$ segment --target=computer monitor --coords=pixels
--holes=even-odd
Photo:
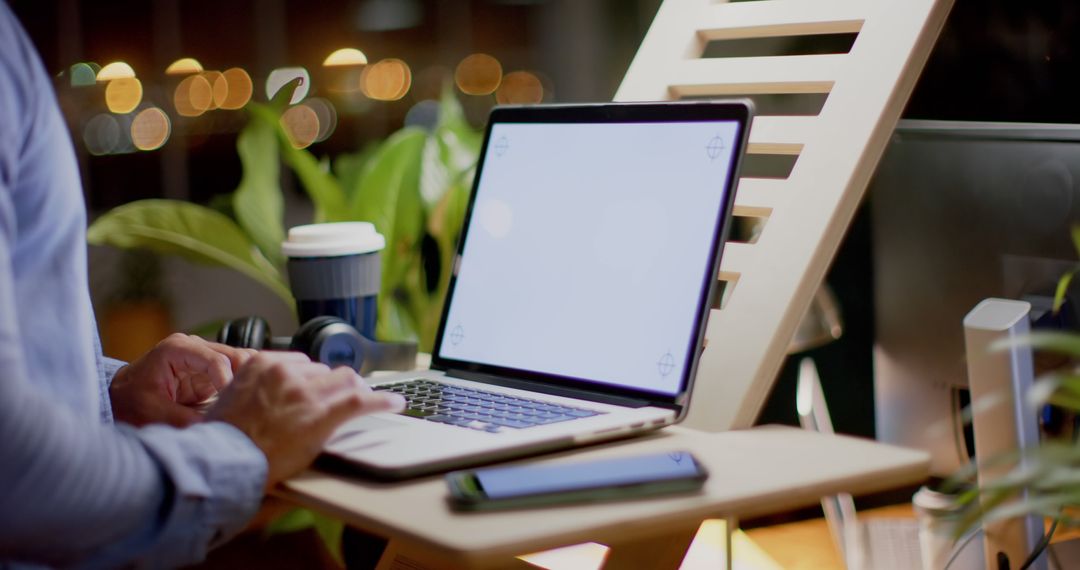
[[[1051,296],[1058,277],[1076,264],[1077,256],[1070,237],[1071,226],[1080,222],[1080,125],[915,121],[902,121],[870,187],[873,239],[875,327],[875,404],[877,436],[882,441],[924,449],[931,453],[933,474],[948,475],[968,461],[970,450],[959,411],[966,400],[967,379],[962,318],[980,301],[988,297],[1021,298],[1030,294]]]

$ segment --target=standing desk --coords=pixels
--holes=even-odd
[[[612,547],[604,568],[677,568],[699,525],[704,519],[754,516],[815,504],[821,497],[841,492],[866,493],[917,483],[929,474],[929,457],[925,453],[849,437],[824,435],[785,427],[769,426],[742,431],[706,433],[673,426],[651,435],[531,459],[542,461],[574,461],[657,452],[690,450],[711,472],[701,493],[611,502],[480,513],[461,513],[450,510],[445,501],[447,491],[441,475],[394,483],[376,482],[338,474],[309,471],[284,483],[274,493],[298,504],[334,516],[359,529],[389,538],[394,551],[403,553],[416,568],[525,568],[514,556],[593,540]]]

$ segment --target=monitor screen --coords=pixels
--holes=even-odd
[[[491,128],[438,347],[436,357],[562,377],[671,396],[685,387],[700,320],[701,305],[714,269],[712,255],[724,218],[731,170],[735,167],[741,136],[739,120],[722,121],[575,123],[495,123]]]

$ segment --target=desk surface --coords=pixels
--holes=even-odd
[[[340,518],[354,526],[412,546],[444,565],[472,567],[502,565],[516,555],[586,541],[614,544],[650,538],[660,529],[694,528],[704,519],[722,516],[752,516],[812,504],[822,496],[839,492],[868,493],[918,482],[928,476],[929,460],[927,454],[854,438],[829,436],[783,427],[770,427],[712,434],[672,427],[650,436],[544,457],[544,461],[574,461],[654,452],[690,450],[706,465],[711,474],[703,491],[696,494],[598,504],[564,506],[491,513],[455,513],[446,506],[446,487],[441,477],[430,477],[399,483],[380,483],[310,471],[285,483],[276,493],[293,501]]]

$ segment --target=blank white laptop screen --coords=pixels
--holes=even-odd
[[[562,376],[667,395],[677,394],[695,335],[698,305],[718,224],[722,222],[726,185],[740,134],[738,121],[714,122],[628,123],[498,123],[493,125],[438,353],[439,357]]]

